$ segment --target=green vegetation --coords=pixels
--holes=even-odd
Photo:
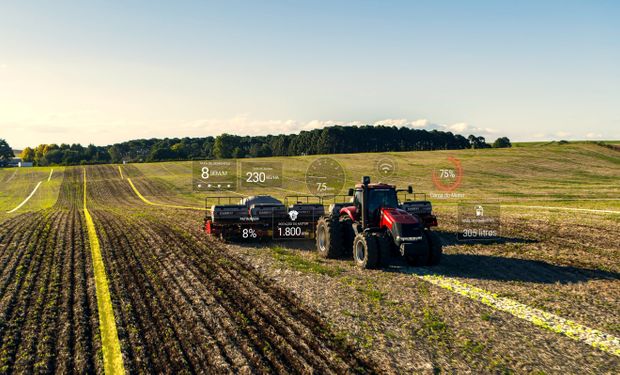
[[[272,248],[272,254],[275,259],[298,271],[315,273],[325,275],[332,277],[342,274],[343,270],[339,268],[335,268],[325,264],[322,264],[317,261],[307,259],[297,254],[282,247],[277,246]]]
[[[460,160],[463,170],[462,184],[453,192],[463,194],[463,199],[499,200],[503,204],[547,205],[599,209],[620,209],[620,186],[615,182],[620,174],[620,154],[616,151],[591,142],[582,142],[564,145],[529,143],[510,148],[473,149],[386,153],[346,154],[332,155],[345,169],[347,178],[345,188],[358,182],[361,175],[370,175],[373,179],[405,186],[411,184],[416,192],[431,193],[441,193],[433,183],[433,173],[445,168],[455,169],[447,158],[451,156]],[[145,178],[153,185],[162,186],[156,191],[140,191],[151,201],[167,201],[182,204],[204,205],[204,195],[192,191],[192,162],[163,162],[126,165],[122,167],[125,174],[135,182]],[[270,194],[282,199],[288,194],[309,194],[304,181],[307,167],[317,157],[311,156],[265,158],[264,161],[285,163],[283,184],[281,188],[267,189],[243,189],[243,194]],[[396,161],[398,168],[396,176],[387,178],[380,176],[374,165],[377,161],[386,156]],[[455,204],[458,199],[438,199],[432,196],[428,196],[435,206]]]
[[[14,168],[0,169],[0,183],[2,187],[0,190],[0,218],[8,214],[5,212],[11,210],[19,205],[33,190],[38,183],[42,182],[36,193],[14,214],[30,211],[35,211],[53,206],[56,202],[63,177],[63,167],[55,167],[52,177],[50,179],[50,172],[52,168],[46,167],[34,167],[32,168]]]
[[[32,161],[37,165],[64,165],[133,162],[144,162],[174,160],[208,159],[215,158],[221,159],[234,158],[354,153],[461,149],[470,148],[489,148],[484,137],[470,135],[468,139],[460,135],[436,130],[431,131],[402,127],[368,126],[334,126],[302,132],[298,134],[267,136],[239,136],[224,134],[217,137],[194,138],[148,139],[134,140],[103,147],[91,145],[84,147],[78,144],[42,144],[33,149],[28,147],[22,151],[21,157],[26,161]],[[507,140],[504,136],[496,141]]]
[[[0,139],[0,166],[4,165],[14,157],[14,154],[12,149],[4,139]]]

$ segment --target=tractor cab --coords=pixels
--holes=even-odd
[[[367,187],[367,203],[368,225],[373,226],[379,226],[380,217],[382,208],[399,208],[397,193],[395,186],[379,183],[377,184],[369,184]],[[364,186],[362,184],[358,184],[355,189],[353,201],[355,209],[356,219],[360,219],[359,215],[361,215],[363,209],[362,206],[364,190]]]

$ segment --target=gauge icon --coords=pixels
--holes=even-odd
[[[306,172],[306,185],[310,194],[318,196],[331,196],[339,194],[344,187],[346,176],[344,169],[335,159],[327,157],[322,157],[313,161],[309,166]]]

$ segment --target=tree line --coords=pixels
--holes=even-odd
[[[177,160],[282,156],[374,152],[443,150],[497,147],[511,147],[510,142],[507,137],[498,138],[492,146],[487,143],[484,137],[471,135],[467,138],[460,135],[442,131],[366,125],[368,126],[333,126],[288,135],[248,136],[240,136],[225,134],[216,137],[148,139],[133,140],[106,146],[89,145],[85,147],[79,144],[43,144],[34,148],[26,147],[20,156],[25,161],[31,161],[38,165],[66,165],[131,162],[145,162]]]

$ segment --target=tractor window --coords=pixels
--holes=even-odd
[[[397,196],[395,190],[391,189],[369,189],[368,206],[368,212],[372,219],[374,217],[377,209],[384,207],[387,208],[398,208],[398,201]]]
[[[360,208],[362,200],[362,194],[363,194],[362,190],[356,190],[354,196],[354,203],[356,207]]]

